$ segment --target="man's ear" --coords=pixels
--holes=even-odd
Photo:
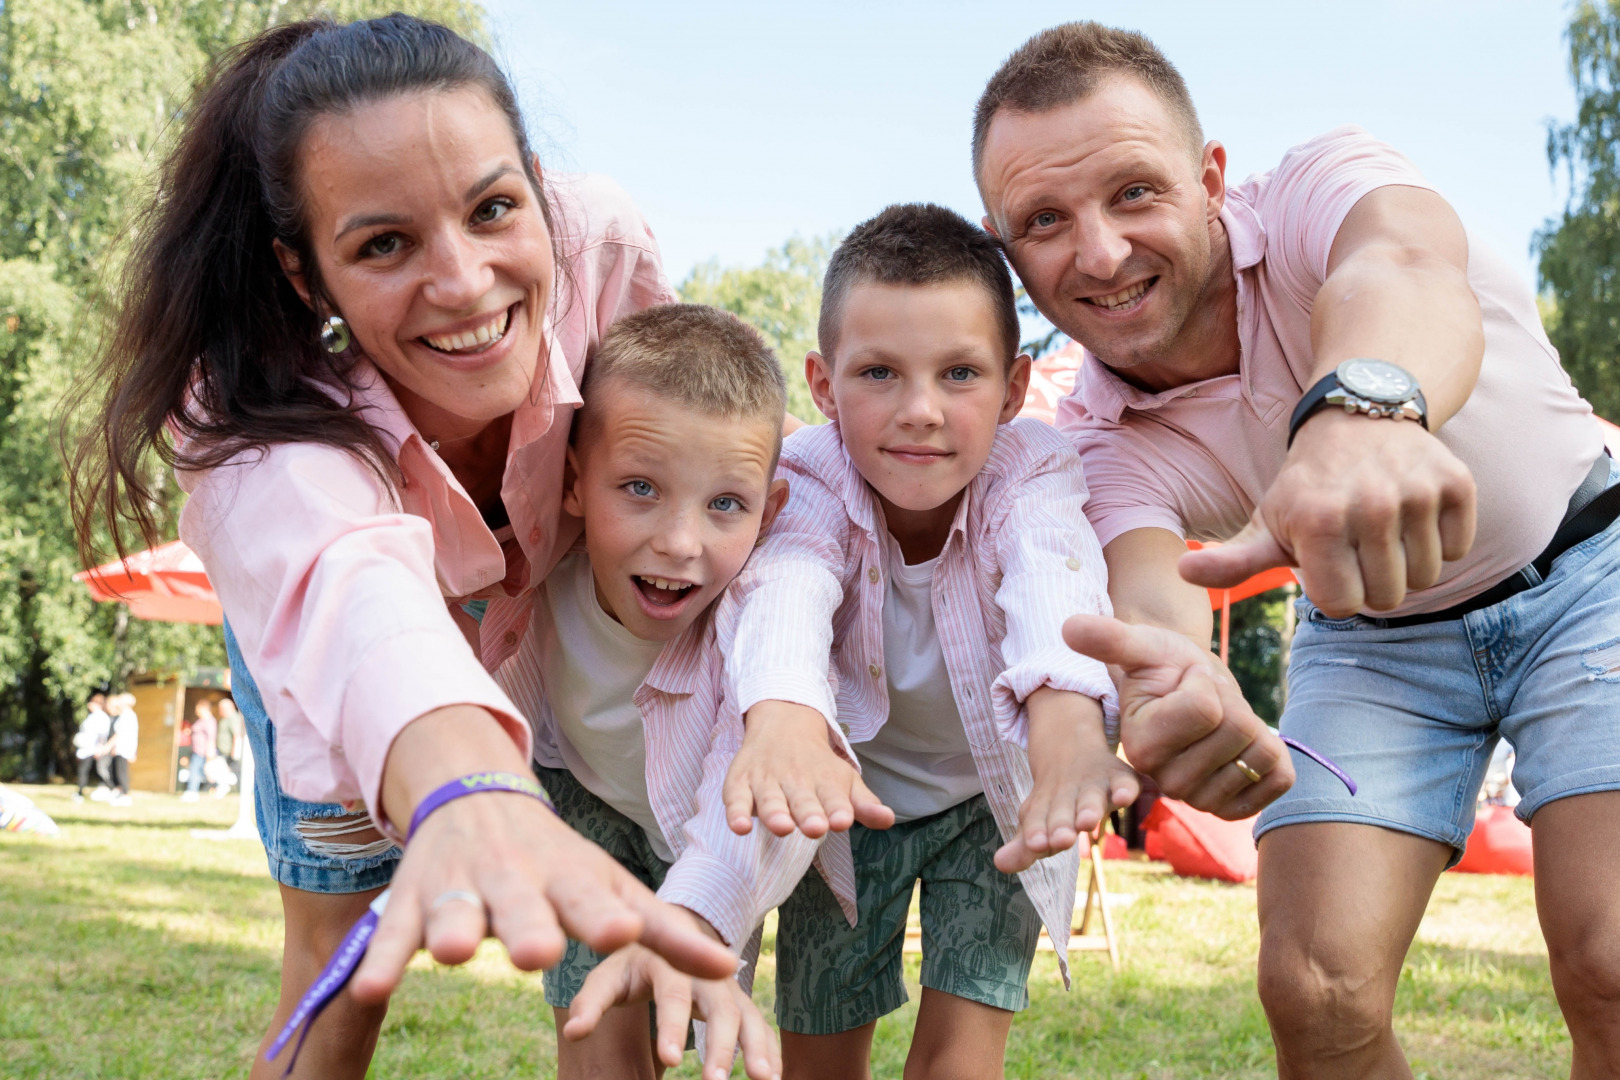
[[[985,231],[996,237],[999,241],[1002,239],[993,221],[990,216],[986,215],[981,220],[981,224]]]
[[[307,279],[303,271],[300,260],[296,253],[279,239],[274,239],[272,243],[274,252],[283,272],[303,302],[313,310]]]
[[[1224,206],[1226,191],[1224,172],[1226,166],[1227,156],[1224,146],[1217,141],[1211,140],[1204,147],[1200,168],[1200,181],[1206,193],[1206,222],[1212,224],[1217,219]]]
[[[579,489],[582,485],[575,445],[569,445],[566,450],[562,491],[562,507],[564,511],[573,516],[583,519],[584,515],[583,502]]]
[[[768,490],[761,519],[760,530],[761,538],[788,501],[789,495],[789,481],[783,477],[773,480]]]
[[[1007,393],[998,420],[998,424],[1005,424],[1017,416],[1025,404],[1032,370],[1032,358],[1027,354],[1021,353],[1010,362],[1007,383]]]
[[[813,399],[818,409],[830,420],[837,421],[837,407],[831,391],[832,364],[817,351],[812,351],[807,354],[805,362],[805,376]]]

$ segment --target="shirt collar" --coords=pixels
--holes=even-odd
[[[714,639],[712,609],[703,613],[682,635],[665,645],[645,679],[643,685],[659,692],[672,695],[691,695],[699,689],[709,674],[709,661],[718,645]]]

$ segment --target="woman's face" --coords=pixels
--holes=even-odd
[[[348,324],[356,346],[384,373],[416,426],[431,438],[468,437],[520,405],[530,391],[541,349],[542,322],[555,275],[550,235],[505,115],[480,88],[400,94],[312,124],[301,149],[301,178],[307,207],[310,243],[330,303]],[[278,251],[299,292],[307,292],[289,252]]]

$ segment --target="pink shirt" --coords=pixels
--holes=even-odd
[[[712,620],[704,617],[664,648],[634,696],[645,738],[645,776],[649,801],[664,839],[675,858],[658,896],[703,916],[734,950],[741,951],[766,915],[789,895],[810,866],[820,844],[796,832],[780,839],[758,825],[744,837],[729,828],[722,795],[725,774],[744,737],[741,711],[724,708],[723,663]],[[560,735],[546,698],[540,642],[552,621],[550,606],[541,601],[533,606],[534,627],[496,677],[523,714],[535,720],[535,760],[551,768],[568,768],[556,746]]]
[[[1275,170],[1230,189],[1221,217],[1230,241],[1237,288],[1240,371],[1156,394],[1136,389],[1086,353],[1075,390],[1058,408],[1057,425],[1078,447],[1092,493],[1087,511],[1103,545],[1133,528],[1162,528],[1198,540],[1227,540],[1241,529],[1281,468],[1291,412],[1311,380],[1311,305],[1326,276],[1329,250],[1345,217],[1361,198],[1383,185],[1430,187],[1409,160],[1358,128],[1345,126],[1292,149]],[[1445,564],[1438,584],[1413,593],[1390,615],[1440,610],[1473,595],[1531,562],[1552,538],[1570,497],[1603,447],[1590,407],[1575,392],[1540,324],[1532,292],[1504,261],[1470,237],[1468,279],[1482,310],[1486,351],[1477,385],[1468,402],[1437,435],[1470,469],[1478,490],[1478,539],[1465,559]]]
[[[1017,834],[1019,807],[1032,789],[1024,700],[1045,685],[1101,700],[1111,740],[1117,731],[1117,698],[1104,665],[1071,651],[1061,639],[1061,625],[1073,613],[1111,613],[1102,553],[1083,512],[1088,492],[1080,464],[1061,436],[1039,420],[1016,419],[999,430],[986,466],[967,488],[934,573],[933,611],[951,687],[988,802],[1004,839]],[[879,500],[846,455],[837,423],[798,430],[784,441],[780,473],[790,482],[790,499],[716,612],[719,642],[728,665],[726,695],[740,713],[768,698],[805,704],[838,721],[837,738],[853,762],[852,744],[873,739],[889,714],[882,627],[888,545]],[[1066,947],[1076,894],[1079,852],[1072,850],[1038,862],[1019,876],[1060,955],[1067,981]],[[827,838],[818,859],[847,916],[854,920],[854,875],[847,833]]]
[[[191,728],[191,747],[194,754],[206,759],[216,756],[217,736],[217,720],[212,714],[205,714],[194,719]]]
[[[385,757],[395,736],[408,722],[436,708],[460,703],[484,707],[498,717],[528,757],[530,727],[489,674],[520,645],[538,584],[578,535],[578,523],[560,511],[563,460],[580,377],[605,328],[621,315],[676,299],[663,272],[654,236],[627,195],[605,177],[550,178],[548,192],[567,266],[545,332],[549,362],[537,372],[535,393],[514,415],[502,496],[511,521],[510,537],[500,542],[449,469],[420,436],[377,371],[362,360],[356,371],[360,400],[394,449],[404,481],[392,493],[351,453],[312,444],[281,444],[213,470],[177,474],[190,497],[181,516],[181,537],[202,559],[276,729],[281,786],[293,797],[318,802],[363,800],[381,824],[378,799]],[[451,606],[475,598],[491,601],[481,627]]]

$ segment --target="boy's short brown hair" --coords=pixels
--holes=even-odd
[[[737,317],[720,309],[698,304],[667,304],[648,308],[613,322],[588,365],[581,387],[582,405],[576,417],[574,439],[587,438],[597,416],[592,404],[606,384],[617,380],[706,415],[766,421],[780,430],[786,407],[786,383],[779,363],[760,333]]]
[[[1204,139],[1197,113],[1182,75],[1149,38],[1139,33],[1107,27],[1088,20],[1057,25],[1036,35],[1008,57],[988,83],[976,107],[973,127],[972,164],[976,182],[980,175],[984,147],[993,118],[1002,108],[1037,115],[1087,98],[1109,75],[1124,74],[1138,79],[1158,95],[1181,125],[1195,155],[1201,154]]]
[[[1000,244],[994,237],[952,210],[930,203],[896,204],[857,226],[833,251],[824,280],[818,334],[820,353],[832,364],[841,325],[842,308],[850,290],[860,284],[925,286],[966,282],[981,286],[993,308],[1007,364],[1019,351],[1020,331],[1013,283]]]

